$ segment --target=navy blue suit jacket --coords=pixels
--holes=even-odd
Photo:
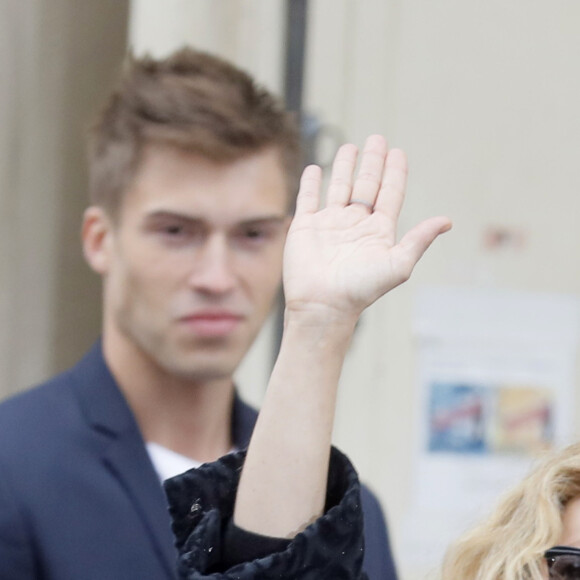
[[[175,578],[176,555],[165,496],[132,412],[104,362],[101,347],[98,343],[75,367],[42,385],[9,399],[0,405],[0,580],[161,580]],[[365,567],[371,580],[393,580],[395,575],[384,519],[377,499],[365,488],[362,495],[366,535]],[[236,398],[232,419],[234,443],[239,447],[247,446],[256,418],[256,412]]]

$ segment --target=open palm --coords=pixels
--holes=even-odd
[[[284,257],[284,286],[287,308],[295,310],[322,308],[335,311],[338,315],[357,316],[382,295],[408,279],[415,265],[436,237],[451,228],[450,219],[443,217],[430,218],[416,225],[397,243],[397,225],[405,194],[407,163],[404,153],[396,149],[389,151],[383,137],[376,135],[367,138],[356,180],[354,176],[358,150],[352,145],[342,145],[336,156],[324,207],[320,208],[321,170],[316,166],[309,166],[304,170],[298,196],[296,213],[289,230]]]

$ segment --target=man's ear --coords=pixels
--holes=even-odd
[[[82,229],[81,233],[82,237],[83,251],[86,261],[94,271],[102,275],[107,274],[110,265],[111,255],[112,233],[113,235],[111,220],[102,207],[92,206],[85,210],[83,218]]]

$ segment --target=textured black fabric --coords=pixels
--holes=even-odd
[[[238,527],[230,520],[226,527],[223,542],[223,569],[228,569],[238,564],[261,558],[273,553],[284,551],[292,541],[288,539],[274,537],[253,533]]]
[[[179,578],[183,580],[259,580],[279,579],[296,580],[362,580],[368,577],[361,571],[364,548],[362,515],[360,499],[360,487],[355,470],[344,455],[335,449],[331,453],[325,514],[293,539],[286,549],[224,570],[224,533],[232,516],[236,492],[245,452],[233,453],[211,464],[207,464],[167,481],[165,485],[169,501],[177,547],[180,553],[178,567]]]

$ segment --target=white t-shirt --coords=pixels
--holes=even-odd
[[[193,468],[199,467],[201,463],[191,458],[175,452],[170,449],[158,444],[154,442],[147,442],[146,447],[152,462],[158,475],[162,481],[183,473]]]

